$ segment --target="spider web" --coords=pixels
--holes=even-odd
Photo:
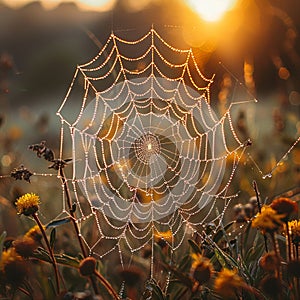
[[[126,256],[130,259],[147,245],[152,245],[152,253],[155,238],[163,238],[173,252],[180,247],[186,236],[194,232],[201,234],[207,223],[214,222],[218,227],[232,196],[230,189],[231,181],[240,159],[248,143],[240,140],[234,130],[231,115],[231,108],[240,102],[232,103],[224,115],[218,118],[210,105],[210,87],[214,80],[203,75],[198,66],[193,51],[189,49],[180,49],[167,43],[153,27],[148,33],[136,40],[126,40],[112,33],[99,53],[90,61],[77,67],[68,91],[57,113],[61,120],[61,157],[65,156],[63,150],[69,139],[72,147],[73,170],[68,183],[70,184],[77,207],[77,221],[80,227],[82,237],[91,254],[103,257],[114,251],[118,251],[122,266]],[[153,276],[153,260],[150,268]]]

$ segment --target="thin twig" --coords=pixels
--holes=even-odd
[[[57,289],[57,294],[61,293],[60,292],[60,287],[59,278],[58,269],[55,257],[53,251],[53,250],[51,247],[48,239],[43,226],[41,223],[39,218],[35,212],[32,216],[34,216],[33,217],[40,229],[46,244],[48,250],[52,261],[52,263],[54,270],[56,283]]]

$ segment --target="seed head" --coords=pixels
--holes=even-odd
[[[96,266],[96,262],[95,258],[91,257],[86,257],[88,258],[83,259],[80,264],[79,267],[79,271],[82,276],[90,276],[94,274]]]

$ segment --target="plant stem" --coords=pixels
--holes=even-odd
[[[98,279],[103,285],[114,299],[119,300],[120,300],[120,298],[118,294],[116,292],[112,287],[110,283],[97,271],[95,269],[94,273],[95,275]]]
[[[287,239],[286,237],[287,245],[288,257],[287,261],[290,261],[292,259],[292,255],[291,250],[292,246],[290,232],[289,228],[288,221],[285,222],[286,227],[286,231]]]
[[[299,297],[299,288],[300,284],[299,280],[300,282],[299,278],[296,278],[296,297]],[[296,260],[299,261],[299,250],[298,245],[299,247],[298,243],[295,244]]]
[[[253,186],[256,196],[258,211],[260,214],[261,212],[261,206],[260,199],[260,195],[257,185],[256,181],[254,179],[253,184]],[[264,240],[264,244],[266,252],[268,252],[267,238],[266,234],[263,234]]]
[[[271,237],[273,244],[275,254],[279,260],[280,262],[280,254],[278,242],[275,236],[275,232],[273,232],[272,234],[271,232]],[[280,279],[282,279],[282,274],[280,264],[277,268],[277,277]]]
[[[76,234],[82,253],[85,258],[89,256],[88,255],[83,243],[78,225],[76,222],[76,217],[74,212],[72,208],[72,205],[70,193],[63,167],[59,167],[59,172],[60,178],[64,187],[67,203],[71,217],[71,221],[73,224]],[[90,278],[95,294],[98,294],[98,288],[96,282],[92,276]]]
[[[33,299],[32,295],[25,289],[21,287],[18,287],[18,290],[25,294],[27,296],[31,299]]]
[[[55,277],[57,289],[57,294],[61,293],[60,292],[60,285],[59,280],[58,269],[55,257],[53,251],[53,250],[51,247],[48,239],[43,226],[37,214],[35,213],[32,215],[33,217],[40,229],[46,244],[48,250],[51,258],[53,267],[54,269]]]
[[[59,173],[62,183],[63,184],[66,197],[67,203],[71,217],[71,221],[73,224],[79,243],[83,256],[86,257],[88,256],[82,240],[80,236],[80,231],[76,222],[76,217],[72,208],[72,204],[71,200],[70,193],[66,178],[62,167],[59,168]]]
[[[256,181],[254,179],[253,184],[253,186],[256,196],[258,208],[259,213],[261,213],[261,206],[260,199],[260,195],[257,185]]]

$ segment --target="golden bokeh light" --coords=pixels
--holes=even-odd
[[[238,0],[209,0],[211,1],[203,0],[187,0],[187,3],[194,11],[198,13],[203,20],[211,22],[215,22],[220,20],[224,15],[225,13],[233,8],[237,1]]]

